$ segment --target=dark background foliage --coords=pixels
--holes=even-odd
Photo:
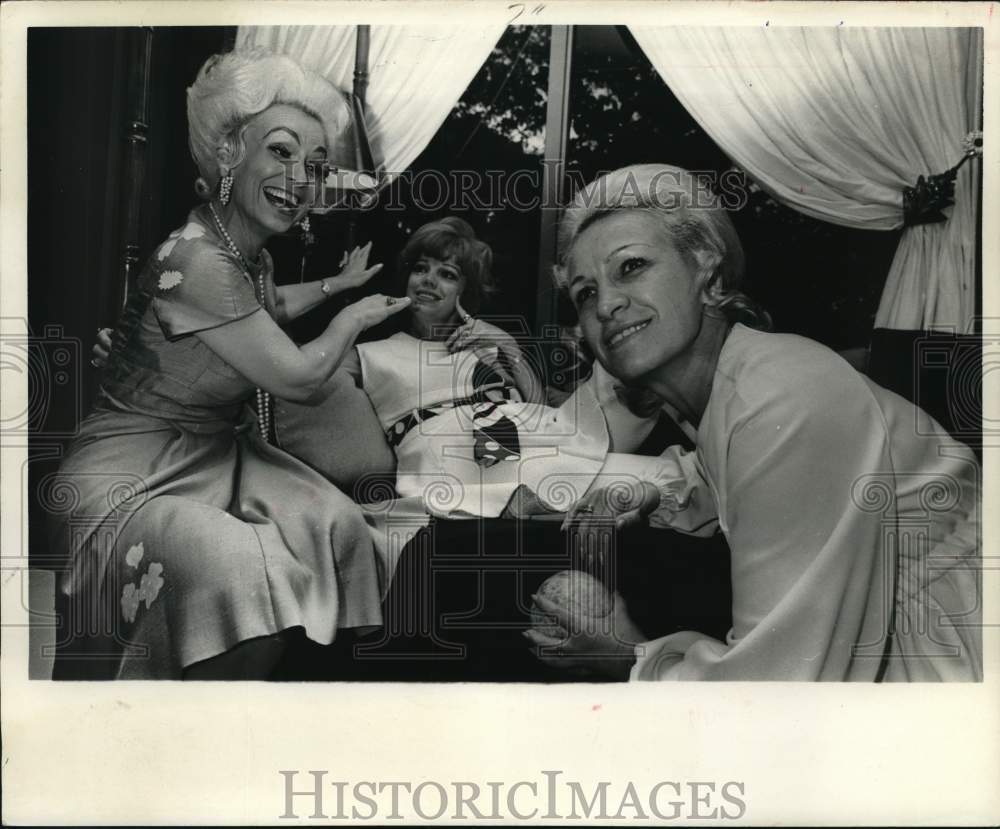
[[[747,290],[770,311],[777,329],[811,336],[837,349],[867,346],[879,298],[899,237],[899,232],[861,231],[817,221],[782,206],[747,179],[747,202],[733,217],[746,249],[748,265]],[[734,166],[680,104],[623,28],[575,26],[567,167],[569,187],[581,185],[602,172],[633,163],[662,162],[719,175]],[[429,146],[412,166],[413,181],[429,171],[529,171],[541,182],[547,96],[549,45],[549,27],[510,27]],[[378,289],[394,288],[392,260],[410,232],[425,221],[455,212],[463,216],[494,249],[496,270],[502,289],[490,310],[501,315],[523,315],[534,325],[534,300],[538,278],[539,210],[475,210],[467,203],[433,204],[437,190],[429,185],[420,192],[403,181],[381,200],[401,209],[373,211],[357,219],[361,240],[375,239],[374,257],[388,264]],[[316,273],[335,266],[346,218],[338,215],[322,222],[323,252],[313,253]],[[481,204],[490,200],[488,181],[475,194]],[[532,196],[525,178],[520,195]],[[563,321],[570,322],[572,313],[565,309]]]
[[[113,284],[119,278],[118,173],[123,145],[123,30],[113,29],[36,29],[29,34],[29,314],[36,325],[54,323],[88,344],[96,325],[114,323]],[[549,277],[539,269],[540,210],[496,206],[487,182],[463,203],[435,203],[434,178],[464,171],[494,171],[521,176],[516,195],[526,201],[539,196],[545,133],[550,28],[509,27],[438,133],[407,173],[382,193],[377,207],[353,217],[355,241],[374,241],[372,260],[387,263],[372,289],[390,291],[397,287],[394,259],[406,238],[420,224],[453,212],[464,216],[493,248],[501,290],[490,310],[500,315],[521,316],[533,326],[538,281]],[[898,232],[858,231],[813,220],[780,205],[750,183],[747,204],[733,215],[748,255],[748,290],[771,311],[777,329],[807,334],[837,349],[867,345],[879,296],[898,240]],[[716,174],[731,169],[733,164],[685,111],[623,28],[577,26],[574,41],[567,176],[571,188],[606,170],[632,163],[659,161]],[[170,230],[180,224],[196,200],[192,189],[196,171],[187,149],[184,91],[205,58],[232,43],[232,29],[205,27],[156,29],[153,45],[147,177],[142,196],[141,262]],[[350,216],[337,211],[313,223],[318,240],[302,269],[303,247],[297,231],[269,243],[282,282],[335,274],[349,234]],[[291,332],[300,339],[313,336],[339,307],[334,301],[307,316]],[[476,202],[493,204],[492,210],[475,209]],[[423,176],[425,187],[411,186]]]

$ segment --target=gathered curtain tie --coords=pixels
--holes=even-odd
[[[903,203],[904,225],[910,227],[924,224],[945,222],[947,218],[941,211],[954,204],[955,181],[959,170],[969,159],[982,155],[982,131],[973,131],[968,134],[962,143],[965,153],[959,162],[951,168],[942,173],[928,176],[919,176],[915,185],[903,189]]]

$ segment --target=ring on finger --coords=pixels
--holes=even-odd
[[[386,306],[392,306],[396,303],[396,299],[394,297],[388,296],[390,297],[386,297],[385,302]]]

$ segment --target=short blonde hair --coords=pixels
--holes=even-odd
[[[202,198],[209,198],[216,190],[220,175],[217,153],[220,148],[228,148],[237,166],[246,151],[243,136],[246,124],[251,118],[276,104],[294,105],[321,122],[329,151],[350,123],[350,109],[342,92],[325,79],[288,56],[275,53],[263,47],[254,47],[212,56],[203,65],[195,81],[187,91],[187,109],[190,149],[200,174],[195,188]]]
[[[626,209],[647,211],[661,219],[679,253],[698,265],[706,265],[713,270],[707,289],[714,299],[714,306],[732,322],[740,322],[758,328],[770,328],[770,315],[741,291],[745,267],[743,248],[731,220],[719,199],[705,183],[687,170],[664,164],[645,164],[620,168],[597,179],[579,191],[565,212],[560,225],[560,260],[554,271],[555,283],[564,290],[566,286],[565,260],[578,236],[594,222],[618,210]]]

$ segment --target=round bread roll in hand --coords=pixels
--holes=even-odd
[[[568,610],[573,616],[584,620],[588,617],[596,619],[606,616],[612,610],[613,602],[612,595],[603,582],[588,573],[578,570],[563,570],[549,577],[536,591],[537,595]],[[531,624],[534,629],[545,636],[561,640],[567,639],[571,633],[561,625],[556,623],[552,617],[533,605],[531,613]]]

